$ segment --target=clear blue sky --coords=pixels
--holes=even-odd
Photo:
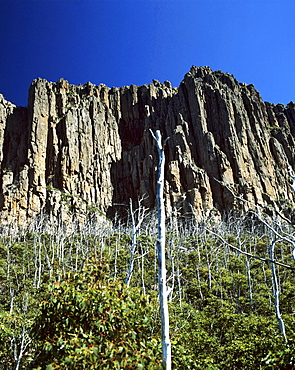
[[[53,82],[62,77],[73,84],[83,84],[89,81],[95,84],[104,83],[109,86],[138,85],[149,83],[154,79],[171,81],[174,86],[178,86],[191,65],[201,66],[208,65],[214,70],[220,70],[233,74],[240,82],[253,83],[266,101],[287,104],[290,100],[295,101],[295,0],[108,0],[0,0],[0,92],[7,99],[18,105],[27,105],[27,91],[32,80],[40,76]]]

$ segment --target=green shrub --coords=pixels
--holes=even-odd
[[[106,280],[104,267],[90,264],[80,273],[71,273],[64,281],[51,283],[48,287],[48,293],[41,305],[41,311],[35,322],[32,332],[33,338],[36,344],[37,352],[32,368],[45,369],[161,369],[161,354],[159,336],[159,328],[153,321],[154,311],[153,306],[148,297],[142,295],[139,289],[133,288],[129,289],[121,283]]]

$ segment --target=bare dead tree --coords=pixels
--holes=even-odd
[[[275,311],[278,322],[279,322],[280,330],[287,344],[287,342],[288,342],[286,334],[285,325],[281,314],[280,307],[280,288],[277,274],[276,269],[276,265],[272,263],[272,276],[273,294],[275,301]],[[270,244],[269,252],[270,256],[270,257],[273,261],[275,258],[275,244],[280,240],[275,236]]]
[[[165,158],[161,134],[158,129],[154,135],[152,131],[150,131],[156,142],[159,158],[158,167],[157,190],[158,223],[158,238],[157,242],[158,262],[158,275],[159,295],[161,318],[162,355],[163,364],[166,370],[171,370],[171,344],[169,334],[169,322],[168,299],[166,277],[165,247],[165,216],[164,193],[164,172]]]
[[[127,286],[129,286],[133,272],[134,266],[135,255],[137,251],[137,238],[139,234],[140,230],[141,227],[146,215],[147,211],[147,210],[142,204],[144,198],[141,198],[138,203],[139,204],[138,209],[134,211],[133,208],[132,204],[132,200],[130,198],[130,213],[132,225],[132,239],[130,252],[129,265],[125,282]],[[144,253],[143,255],[139,258],[143,258]]]
[[[211,230],[208,231],[219,237],[222,241],[232,249],[235,250],[249,258],[254,258],[271,264],[272,274],[272,284],[273,294],[275,301],[275,312],[279,323],[280,331],[286,342],[288,342],[285,329],[285,325],[280,310],[280,290],[277,272],[276,271],[276,267],[278,266],[295,271],[295,267],[280,262],[275,259],[275,252],[274,248],[277,243],[283,241],[290,245],[292,249],[292,256],[295,257],[295,238],[291,233],[287,233],[283,228],[282,222],[289,225],[291,223],[275,205],[273,209],[275,215],[271,218],[263,215],[260,206],[251,202],[236,194],[229,186],[218,180],[217,181],[223,186],[238,200],[247,204],[250,208],[249,213],[255,216],[258,221],[268,229],[269,229],[273,236],[272,240],[269,245],[269,258],[261,258],[237,247],[228,242],[217,233]],[[294,181],[295,178],[290,165],[288,165],[289,174]],[[291,186],[293,192],[295,192],[295,187]]]

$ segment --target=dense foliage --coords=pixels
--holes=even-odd
[[[130,286],[124,284],[129,267],[131,244],[134,240],[131,227],[110,224],[98,225],[77,231],[53,230],[44,230],[40,227],[30,230],[2,230],[0,245],[0,369],[161,369],[160,327],[157,297],[157,264],[154,245],[156,235],[155,222],[148,217],[136,236],[136,250]],[[282,335],[275,313],[274,285],[272,264],[269,260],[269,248],[275,238],[275,259],[285,265],[295,267],[289,243],[275,235],[269,228],[233,221],[216,225],[176,224],[171,221],[167,226],[167,255],[168,283],[172,290],[169,296],[173,366],[176,369],[294,369],[295,313],[294,300],[295,272],[291,269],[277,264],[275,271],[279,282],[280,310],[286,329],[287,343]],[[284,229],[284,235],[293,236],[293,229]],[[266,260],[260,260],[249,256],[254,255]]]
[[[158,329],[153,321],[154,307],[149,301],[148,296],[143,296],[138,288],[127,288],[117,281],[106,281],[104,267],[94,265],[89,263],[81,272],[69,274],[63,281],[51,283],[47,286],[47,292],[41,304],[41,308],[32,329],[32,336],[35,341],[37,354],[33,366],[39,369],[45,368],[52,369],[64,368],[73,369],[161,369],[158,334]]]

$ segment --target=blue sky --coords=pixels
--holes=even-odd
[[[200,66],[208,65],[214,70],[232,73],[240,82],[253,83],[266,101],[287,104],[290,100],[295,101],[295,28],[294,24],[295,0],[110,0],[1,0],[0,25],[0,91],[6,99],[18,105],[27,105],[27,92],[32,80],[39,77],[55,82],[61,77],[73,84],[83,84],[89,81],[95,84],[104,83],[109,86],[138,85],[149,83],[154,79],[171,81],[177,87],[192,65]]]

